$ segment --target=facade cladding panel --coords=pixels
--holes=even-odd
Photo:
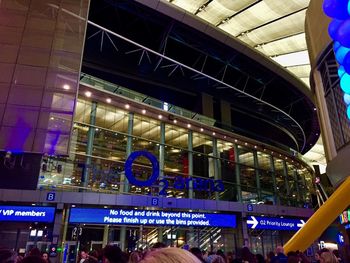
[[[291,222],[303,222],[312,213],[314,172],[302,159],[300,154],[306,151],[316,142],[319,131],[313,103],[291,76],[280,75],[230,46],[135,1],[59,0],[49,4],[45,1],[4,1],[0,2],[0,46],[7,52],[0,52],[0,91],[5,95],[0,97],[1,130],[0,143],[0,199],[6,209],[0,210],[1,216],[7,220],[0,221],[0,244],[27,251],[36,245],[44,252],[53,241],[64,245],[61,258],[74,262],[78,245],[89,250],[99,249],[110,241],[130,251],[147,248],[157,241],[162,241],[170,246],[197,246],[204,250],[223,249],[228,251],[250,243],[254,253],[266,254],[291,237],[298,226],[282,232],[269,229],[262,232],[248,221],[245,213],[270,216],[272,222],[278,222],[282,216]],[[76,206],[86,212],[85,222],[70,221],[70,210]],[[45,220],[44,206],[55,207],[55,223]],[[227,225],[211,223],[217,213],[231,220]],[[42,218],[39,224],[21,220],[23,214]],[[89,218],[90,211],[102,211],[103,217]],[[138,226],[138,220],[147,220],[147,225]],[[152,210],[157,210],[150,217],[146,214]],[[167,11],[178,12],[169,5]],[[89,7],[89,23],[85,19]],[[165,217],[157,219],[157,212]],[[10,223],[11,215],[17,222]],[[17,211],[21,205],[25,211]],[[131,162],[129,157],[137,155]]]
[[[49,4],[44,1],[3,1],[0,5],[1,16],[0,27],[0,43],[1,47],[0,64],[1,71],[0,86],[2,97],[0,102],[1,130],[0,148],[16,152],[30,152],[56,154],[67,154],[75,102],[78,85],[86,22],[76,17],[67,15],[63,10],[69,10],[82,17],[87,17],[88,1],[75,2],[62,0]]]

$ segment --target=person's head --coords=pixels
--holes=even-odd
[[[170,248],[164,248],[155,250],[145,255],[144,259],[141,260],[140,263],[160,263],[158,262],[167,263],[171,263],[175,262],[180,263],[201,263],[201,262],[196,256],[189,252],[189,251],[173,247],[168,247]]]
[[[259,263],[264,263],[265,261],[264,256],[260,254],[256,254],[256,261]]]
[[[277,246],[276,249],[276,254],[284,254],[284,250],[283,246]]]
[[[287,263],[298,263],[300,262],[299,257],[294,254],[292,254],[288,256],[288,258]]]
[[[21,262],[22,263],[46,263],[46,262],[41,256],[35,255],[31,255],[24,257]]]
[[[337,258],[333,255],[334,254],[328,251],[324,252],[322,252],[320,256],[320,262],[323,263],[336,263],[338,262]]]
[[[268,259],[272,259],[275,255],[273,251],[270,251],[267,255],[267,257]]]
[[[37,256],[41,257],[41,253],[39,249],[36,247],[34,248],[32,248],[29,253],[30,256]]]
[[[47,263],[49,259],[49,256],[47,252],[43,252],[42,255],[42,257]]]
[[[135,251],[131,253],[129,257],[129,261],[127,262],[132,263],[138,263],[141,259],[141,254],[137,251]]]
[[[15,262],[16,256],[16,255],[13,250],[6,248],[0,248],[0,263],[6,263],[4,262],[8,263]]]
[[[127,261],[126,255],[124,254],[118,246],[114,245],[108,245],[104,248],[103,253],[103,255],[106,263],[126,263]]]
[[[200,249],[201,248],[195,247],[194,247],[190,249],[190,252],[196,256],[196,257],[202,261],[203,259],[203,255]]]
[[[225,259],[226,257],[224,253],[220,248],[219,250],[217,250],[216,254],[219,255]]]
[[[156,242],[154,245],[153,243],[152,250],[162,249],[160,248],[166,248],[166,245],[164,243],[160,242]]]
[[[80,253],[81,260],[82,259],[87,259],[88,258],[88,254],[85,250],[81,250]]]

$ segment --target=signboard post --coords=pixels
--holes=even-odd
[[[290,230],[294,231],[298,230],[304,226],[305,222],[303,219],[297,219],[277,218],[267,217],[249,216],[246,222],[249,229],[254,229],[275,230]]]

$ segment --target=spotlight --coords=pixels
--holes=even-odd
[[[92,93],[90,91],[86,91],[85,94],[86,97],[91,97]]]
[[[146,114],[146,110],[144,108],[142,111],[142,114]]]
[[[111,103],[111,98],[107,98],[106,101],[107,103]]]
[[[129,109],[130,107],[129,103],[128,105],[127,103],[125,106],[126,109]]]
[[[64,84],[63,87],[64,90],[69,90],[70,88],[71,87],[67,84]]]

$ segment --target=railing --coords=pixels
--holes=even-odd
[[[132,90],[126,88],[92,76],[84,73],[82,73],[80,81],[81,83],[93,86],[93,87],[98,88],[112,92],[124,97],[134,100],[138,102],[144,103],[157,108],[163,110],[170,112],[183,117],[195,120],[208,126],[214,126],[215,120],[211,118],[202,115],[174,105],[148,96]]]

